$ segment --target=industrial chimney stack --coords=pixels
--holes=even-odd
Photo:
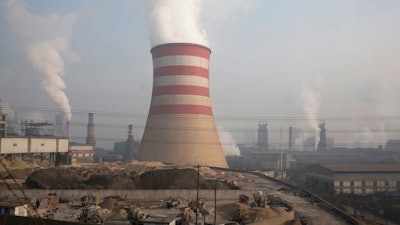
[[[93,146],[93,150],[95,150],[96,145],[95,134],[94,115],[93,113],[89,113],[89,121],[87,127],[87,131],[86,144],[92,145]]]
[[[327,149],[326,135],[325,122],[324,122],[319,125],[320,131],[320,139],[318,144],[317,151],[326,151]]]
[[[288,142],[289,145],[288,150],[291,151],[292,151],[293,145],[293,134],[292,127],[289,127],[289,144]]]
[[[129,159],[133,159],[136,153],[135,151],[136,149],[134,146],[134,142],[133,129],[133,125],[128,125],[128,133],[127,144],[128,154],[127,158]]]
[[[185,43],[170,43],[156,46],[152,48],[153,66],[153,89],[150,109],[145,129],[138,153],[136,159],[146,161],[159,161],[167,163],[202,165],[227,168],[228,166],[220,142],[217,132],[214,119],[210,100],[209,87],[209,60],[211,51],[207,47],[195,44]]]
[[[66,136],[69,140],[70,136],[70,122],[68,121],[66,121],[66,129],[65,134],[66,132]]]

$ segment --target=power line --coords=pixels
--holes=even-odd
[[[296,122],[323,121],[344,121],[342,122],[351,121],[385,121],[400,120],[400,115],[390,115],[368,116],[363,115],[357,116],[321,116],[317,118],[309,118],[305,116],[247,116],[246,117],[240,116],[214,116],[215,120],[242,121],[253,121],[260,122],[258,121],[279,122]],[[148,114],[140,113],[115,112],[99,111],[92,111],[72,110],[72,115],[76,114],[80,115],[84,114],[93,113],[98,116],[125,117],[133,118],[137,117],[142,118],[147,118]],[[17,111],[32,111],[36,112],[57,113],[62,113],[62,111],[53,109],[36,108],[30,107],[12,106],[11,109]],[[169,115],[178,119],[180,118],[184,118],[184,116],[176,115]],[[206,120],[210,118],[198,118]]]

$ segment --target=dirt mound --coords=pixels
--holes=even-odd
[[[10,166],[10,167],[19,168],[17,169],[33,168],[34,166],[24,161],[19,157],[14,157],[14,158],[11,163]]]
[[[37,169],[26,178],[25,187],[35,189],[125,189],[195,189],[197,186],[197,171],[194,167],[182,166],[177,167],[158,164],[158,168],[133,165],[130,163],[126,164],[110,163],[104,163],[96,165],[76,167],[55,167],[44,169]],[[217,184],[215,179],[205,179],[200,175],[199,181],[201,189],[213,189]],[[229,189],[229,187],[223,184],[218,184],[219,189]]]
[[[149,171],[144,173],[140,175],[140,179],[141,183],[140,182],[139,188],[144,189],[195,189],[197,186],[197,171],[193,169],[159,169],[157,170]],[[200,178],[200,182],[202,182],[202,178]]]
[[[93,168],[75,167],[60,167],[44,169],[35,172],[29,175],[25,183],[28,188],[36,188],[41,189],[45,188],[58,189],[126,189],[135,188],[135,172],[117,172],[105,167],[101,166],[94,169]]]

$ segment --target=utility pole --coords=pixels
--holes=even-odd
[[[282,149],[282,128],[280,128],[280,178],[282,181],[283,175],[283,169],[282,164],[283,164]]]

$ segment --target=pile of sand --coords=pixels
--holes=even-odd
[[[19,169],[34,168],[34,166],[24,161],[19,157],[14,157],[10,165],[10,167],[18,168]]]

